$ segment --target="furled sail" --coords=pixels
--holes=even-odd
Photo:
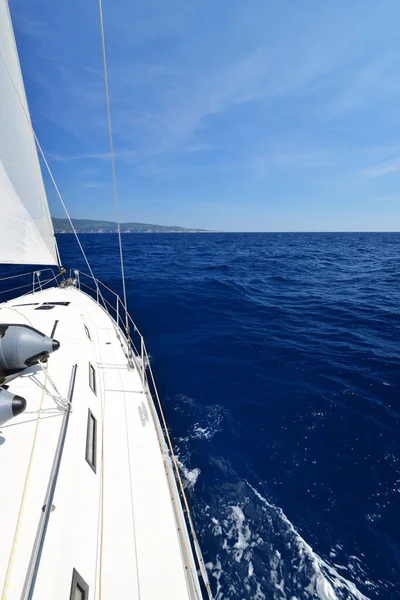
[[[57,264],[57,249],[36,147],[32,129],[22,76],[7,0],[0,0],[0,187],[0,263],[25,264]]]

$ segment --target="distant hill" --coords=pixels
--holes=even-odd
[[[200,232],[206,230],[196,229],[190,229],[177,226],[166,226],[133,222],[121,223],[121,232],[126,233],[147,233],[190,232]],[[112,233],[117,232],[117,222],[83,219],[72,219],[74,227],[78,233]],[[72,231],[68,219],[62,218],[52,217],[53,226],[56,233],[71,233]]]

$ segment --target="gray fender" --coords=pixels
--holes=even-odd
[[[60,345],[58,341],[47,336],[30,326],[22,324],[0,324],[0,382],[4,381],[6,377],[10,376],[38,363],[38,362],[47,360],[49,354],[58,349]]]
[[[7,391],[3,388],[0,388],[0,426],[2,425],[12,418],[22,413],[25,409],[27,404],[25,399],[22,397]]]

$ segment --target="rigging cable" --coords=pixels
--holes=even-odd
[[[41,145],[37,137],[32,124],[29,113],[22,99],[1,49],[0,47],[0,56],[3,62],[12,84],[37,146],[61,204],[64,210],[83,257],[92,279],[95,284],[98,297],[100,297],[105,308],[107,310],[106,302],[101,291],[97,280],[94,274],[75,228],[72,220],[47,160]],[[124,298],[124,304],[127,334],[129,339],[129,323],[127,307],[125,281],[123,264],[122,249],[119,220],[118,197],[116,195],[116,207],[118,219],[119,240]],[[62,266],[57,244],[55,241],[56,249],[60,274],[66,273]],[[116,193],[115,161],[113,159],[114,188]],[[112,129],[111,131],[111,138],[112,158],[114,157],[112,139]],[[131,357],[128,351],[128,361],[131,362]],[[102,27],[102,35],[104,41],[104,32]],[[111,127],[111,116],[109,111],[110,118],[109,123]],[[107,81],[107,91],[108,93],[108,79]],[[108,102],[109,108],[109,98],[107,93]],[[101,14],[101,24],[102,22],[102,12]]]
[[[107,111],[108,127],[111,165],[112,169],[113,187],[115,209],[116,215],[119,247],[122,282],[126,324],[126,329],[129,337],[129,324],[127,310],[127,302],[124,265],[123,256],[121,232],[119,209],[119,201],[117,189],[115,158],[113,138],[111,112],[109,90],[106,51],[103,15],[102,0],[98,0],[100,23],[104,77]]]

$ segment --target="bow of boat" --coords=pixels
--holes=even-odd
[[[59,598],[75,598],[72,590],[89,590],[91,598],[193,599],[202,597],[196,563],[168,450],[155,406],[143,372],[144,364],[133,354],[125,336],[107,312],[90,296],[73,286],[50,288],[1,304],[0,318],[3,323],[27,324],[60,342],[59,350],[51,354],[46,364],[32,366],[10,382],[7,390],[26,399],[27,409],[0,427],[0,473],[3,483],[1,507],[3,522],[0,550],[0,581],[4,581],[4,599],[28,597],[29,586],[34,585],[36,598],[52,600],[56,589]],[[76,372],[72,395],[68,398],[74,364]],[[53,498],[47,493],[53,481]],[[57,456],[59,460],[58,472],[54,473]],[[65,426],[67,407],[70,414]]]

